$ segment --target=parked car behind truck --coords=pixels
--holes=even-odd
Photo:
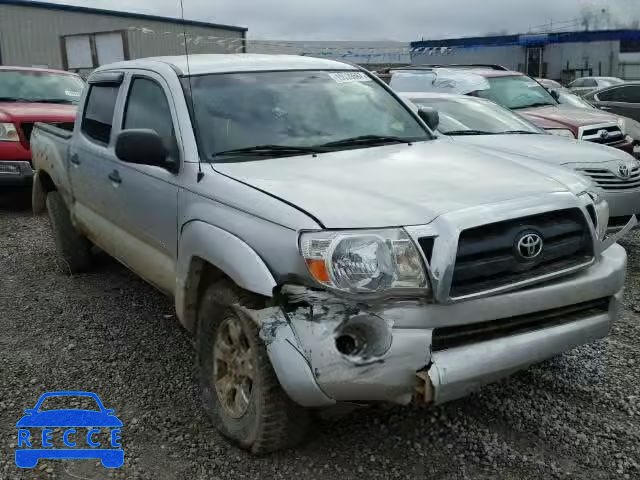
[[[76,105],[83,89],[84,82],[77,75],[61,71],[19,67],[0,67],[0,186],[30,184],[33,173],[31,162],[30,139],[34,123],[39,122],[51,123],[70,130],[74,123]]]
[[[200,384],[206,409],[222,433],[254,454],[276,450],[300,441],[311,409],[346,402],[442,403],[460,397],[486,383],[605,335],[618,315],[625,275],[626,251],[604,236],[608,216],[606,202],[588,190],[589,182],[567,170],[573,180],[568,185],[514,162],[434,135],[422,120],[432,121],[431,111],[415,113],[376,77],[352,65],[311,57],[247,55],[193,55],[130,61],[99,68],[90,77],[73,133],[40,123],[34,130],[34,210],[49,212],[60,257],[73,273],[90,267],[92,242],[176,300],[177,317],[195,336]]]
[[[633,154],[634,140],[627,136],[618,118],[607,113],[559,104],[557,100],[541,85],[532,78],[518,72],[508,71],[504,67],[454,66],[443,67],[413,66],[393,70],[390,84],[393,89],[399,92],[428,92],[465,94],[488,99],[525,117],[539,127],[553,134],[610,146]]]
[[[438,132],[453,137],[457,141],[494,151],[503,151],[513,155],[521,155],[525,162],[542,161],[569,168],[590,178],[594,184],[593,189],[608,202],[610,214],[609,229],[614,230],[624,227],[633,215],[640,213],[640,162],[626,152],[590,142],[582,142],[547,134],[523,117],[488,100],[463,95],[432,93],[409,93],[401,95],[419,107],[434,108],[439,114]]]

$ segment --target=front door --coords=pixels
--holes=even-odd
[[[640,85],[632,84],[613,87],[595,94],[595,105],[599,108],[606,111],[631,118],[640,121]]]
[[[526,50],[526,73],[530,76],[536,78],[542,77],[543,75],[542,69],[543,51],[543,47],[528,47]]]
[[[173,293],[175,286],[175,273],[177,254],[177,232],[178,176],[167,169],[155,166],[127,163],[116,159],[115,171],[120,182],[113,187],[117,193],[117,211],[114,218],[115,227],[122,230],[126,242],[121,243],[119,259],[141,276],[167,293]],[[156,131],[164,141],[169,154],[169,161],[180,165],[182,155],[175,121],[176,117],[172,94],[162,77],[147,71],[133,71],[128,73],[124,88],[126,92],[122,113],[116,117],[116,135],[123,129],[150,129]]]

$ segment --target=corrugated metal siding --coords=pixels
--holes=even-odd
[[[0,48],[3,64],[24,66],[45,65],[55,68],[63,68],[60,37],[72,34],[105,32],[133,28],[145,28],[148,33],[129,31],[129,52],[132,59],[155,55],[179,54],[184,52],[182,37],[182,26],[174,23],[139,19],[131,19],[107,15],[55,10],[22,6],[0,5]],[[200,39],[198,45],[193,45],[191,49],[194,53],[235,51],[242,44],[241,39],[234,42],[215,43],[219,37],[242,39],[242,32],[213,28],[187,26],[187,33]]]
[[[429,55],[424,53],[411,53],[411,60],[413,64],[440,64],[444,65],[455,64],[468,64],[481,63],[502,65],[510,69],[515,70],[523,67],[525,56],[525,49],[517,45],[512,46],[492,46],[472,48],[453,48],[450,53]]]

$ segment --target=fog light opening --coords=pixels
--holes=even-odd
[[[336,337],[336,347],[338,351],[344,355],[350,356],[359,354],[358,353],[362,350],[360,342],[357,338],[350,334],[346,334]]]
[[[392,341],[392,335],[391,326],[381,318],[376,316],[363,315],[351,318],[346,322],[336,331],[335,342],[337,351],[343,355],[350,358],[354,361],[365,361],[382,357],[389,351]]]

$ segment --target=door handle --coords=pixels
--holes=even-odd
[[[77,154],[73,154],[70,156],[70,160],[72,164],[77,166],[81,163]]]
[[[599,106],[599,109],[604,110],[611,110],[612,108],[613,107],[603,106]]]
[[[115,170],[109,174],[108,177],[114,184],[118,184],[118,185],[122,183],[122,180],[117,170]]]

